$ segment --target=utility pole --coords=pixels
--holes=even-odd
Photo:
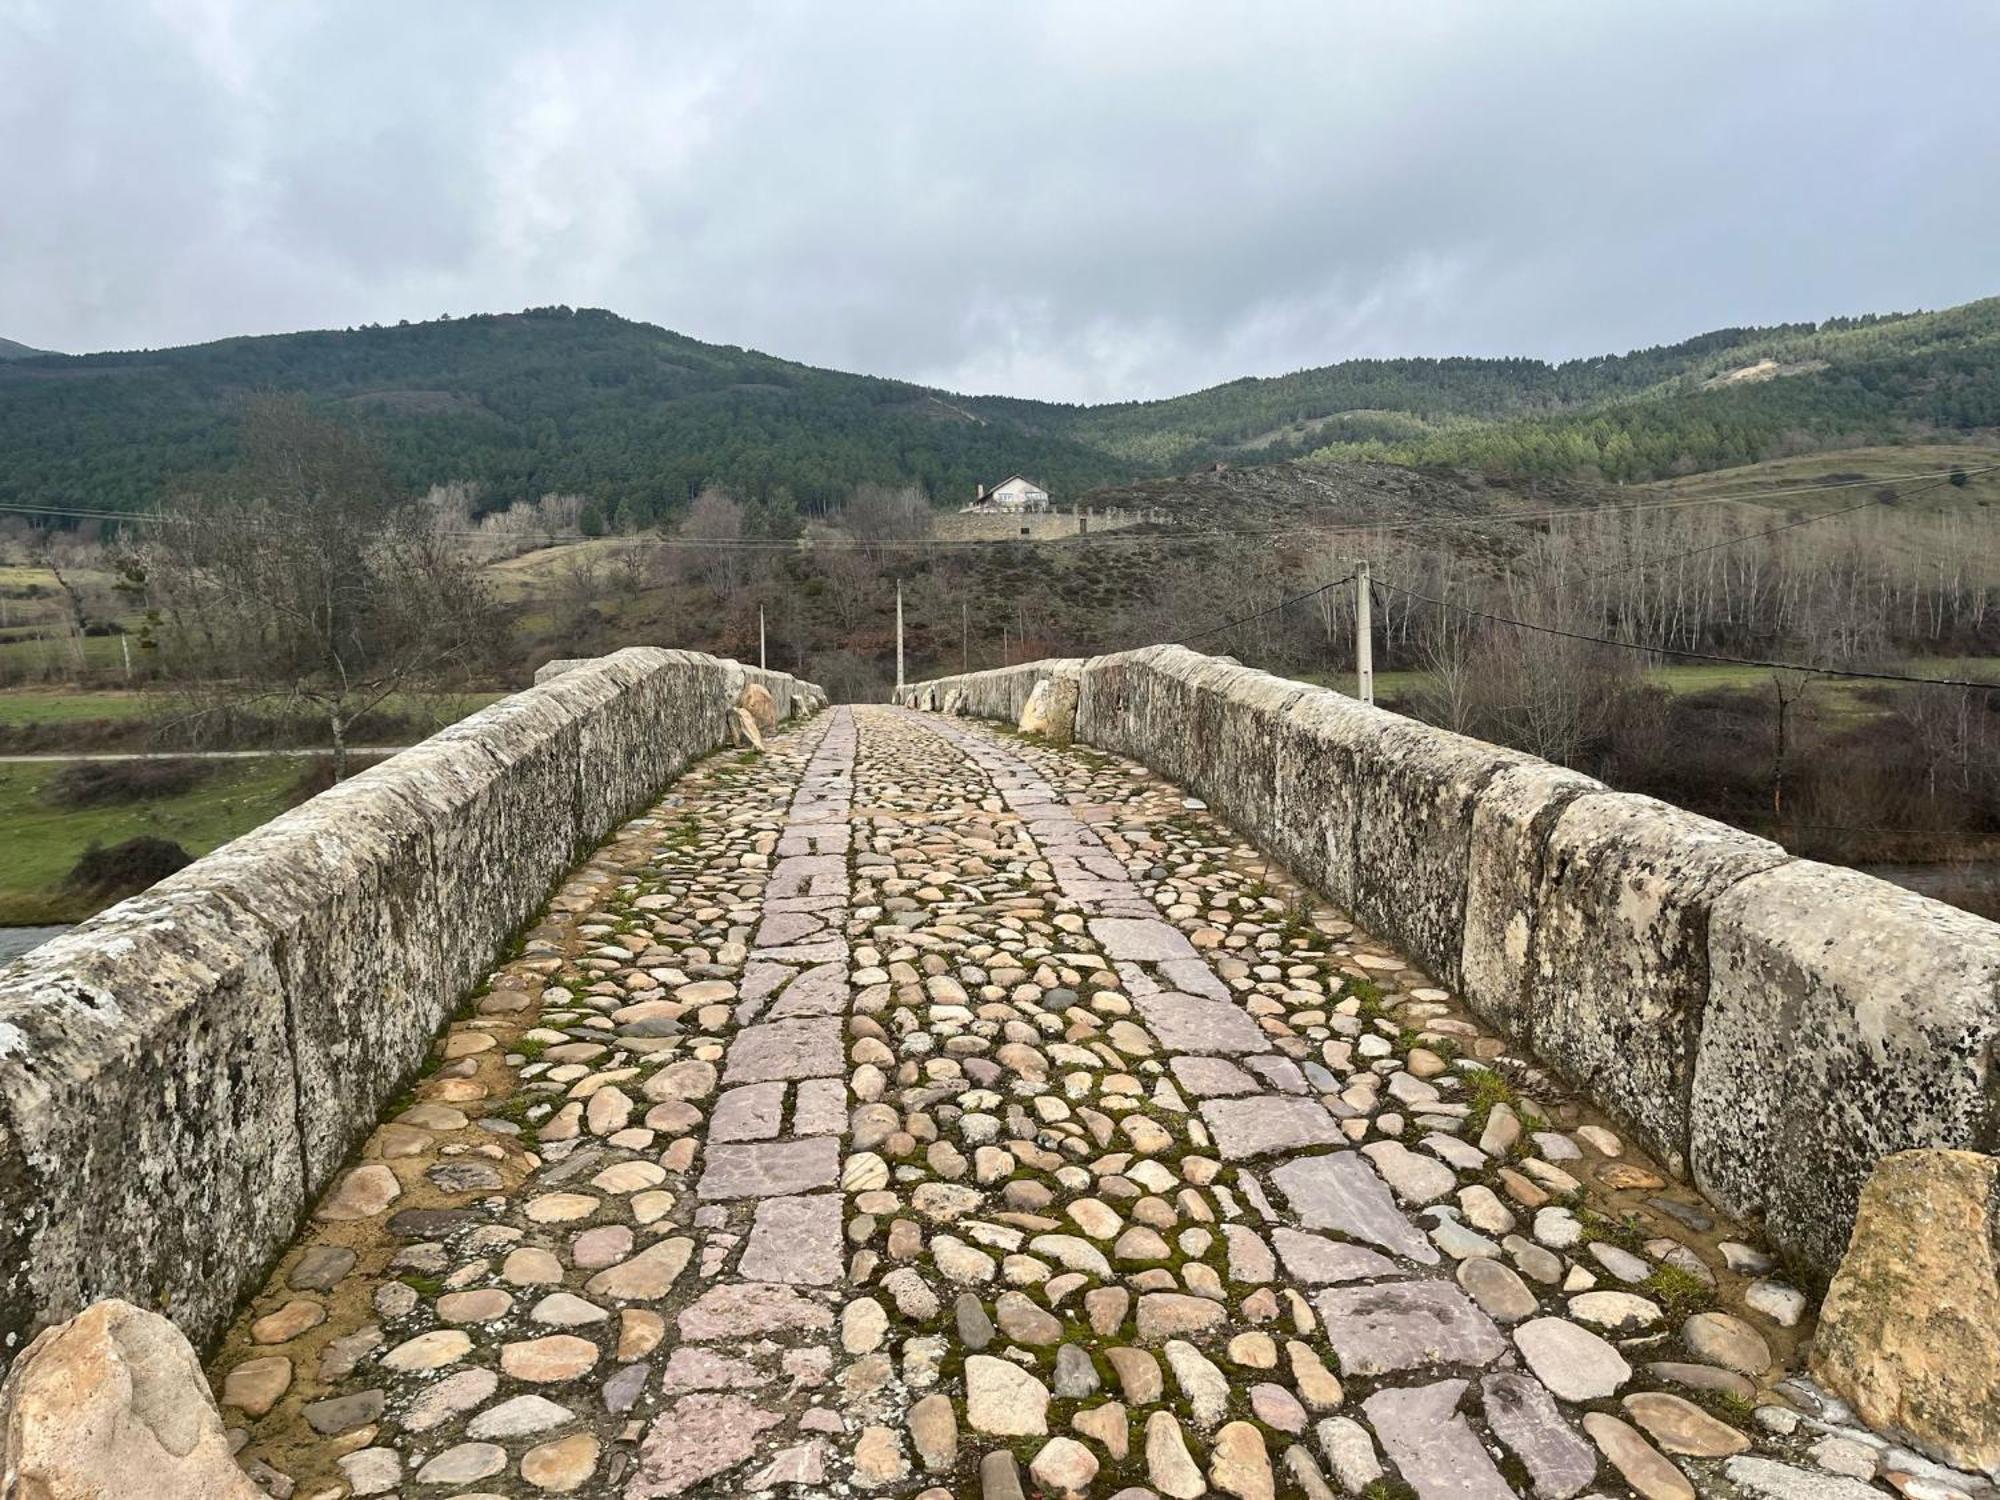
[[[1356,586],[1356,651],[1357,697],[1363,704],[1374,704],[1372,655],[1372,605],[1369,564],[1365,560],[1357,563],[1355,576]]]
[[[760,669],[767,669],[765,611],[761,604],[759,610],[759,663]]]
[[[969,672],[969,601],[962,601],[962,672]]]
[[[905,677],[904,650],[904,627],[902,589],[899,578],[896,585],[896,701],[901,702]]]

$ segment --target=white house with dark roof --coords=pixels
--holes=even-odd
[[[1050,509],[1050,497],[1047,490],[1024,476],[1015,474],[989,490],[983,484],[979,487],[974,504],[968,509],[1011,513],[1044,512]]]

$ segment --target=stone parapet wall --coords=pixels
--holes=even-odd
[[[733,705],[745,686],[754,683],[762,686],[771,693],[777,718],[780,722],[818,712],[828,706],[828,695],[820,686],[785,673],[747,665],[727,658],[705,658],[717,662],[723,670],[722,691],[728,703]],[[565,658],[551,660],[537,669],[533,682],[539,686],[580,667],[591,666],[610,658]],[[671,655],[700,655],[676,652]]]
[[[1074,738],[1139,760],[1190,789],[1384,940],[1399,946],[1735,1216],[1762,1222],[1773,1241],[1825,1274],[1840,1261],[1865,1177],[1884,1155],[1921,1146],[2000,1151],[2000,926],[1856,872],[1793,858],[1777,845],[1650,798],[1612,791],[1590,778],[1318,689],[1171,645],[1082,662]],[[1042,662],[911,685],[905,706],[1016,720],[1036,682],[1076,663]]]
[[[818,687],[697,653],[633,647],[556,673],[318,796],[0,970],[0,1367],[42,1326],[109,1295],[167,1312],[199,1345],[213,1338],[292,1236],[328,1181],[423,1061],[440,1027],[566,870],[699,757],[730,742],[735,698],[751,677],[770,686],[782,714],[824,705]]]
[[[906,687],[899,701],[903,706],[984,719],[1017,722],[1035,687],[1062,669],[1077,671],[1084,666],[1083,658],[1043,660],[1019,665],[935,679]]]

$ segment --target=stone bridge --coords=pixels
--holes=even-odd
[[[1945,1441],[1904,1408],[1856,1413],[1805,1373],[1804,1346],[1876,1161],[1914,1146],[1993,1150],[1996,928],[1566,772],[1175,647],[919,684],[900,705],[823,710],[813,687],[690,653],[638,650],[577,664],[215,854],[0,974],[0,1323],[14,1367],[0,1405],[1,1494],[534,1496],[1319,1497],[1991,1497],[1978,1403]],[[1939,1364],[1974,1365],[1993,1247],[1977,1222],[1963,1230],[1966,1303],[1927,1330]],[[732,710],[754,679],[785,721],[758,752],[732,746]],[[168,1329],[162,1311],[200,1350],[218,1412]],[[1906,1370],[1905,1408],[1939,1396]]]

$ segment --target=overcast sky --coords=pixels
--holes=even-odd
[[[0,0],[0,336],[73,352],[561,303],[600,306],[719,342],[966,390],[1085,400],[1157,395],[1359,355],[1520,353],[1559,358],[1667,341],[1718,326],[1949,304],[2000,292],[2000,7],[1985,0],[1862,3],[1400,0],[1217,4],[1217,0],[627,4],[606,0]]]

